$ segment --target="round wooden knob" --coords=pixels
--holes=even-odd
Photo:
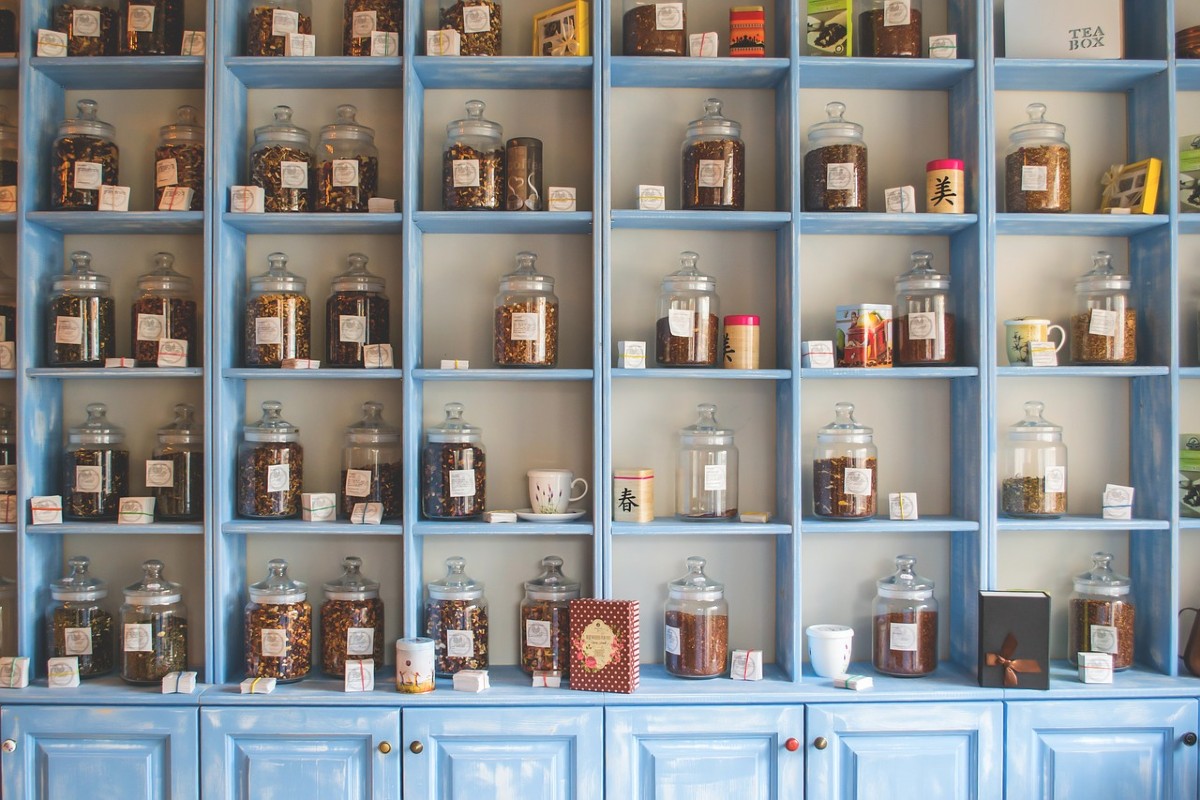
[[[1183,742],[1186,746],[1195,746],[1198,738],[1196,733],[1192,732],[1186,732],[1182,738]]]
[[[0,744],[0,748],[6,753],[11,753],[15,751],[17,747],[16,741],[12,739],[6,739]]]
[[[824,750],[828,747],[828,742],[826,738],[822,737],[817,737],[814,741],[814,747],[818,750]]]
[[[392,747],[388,741],[384,741],[379,744],[378,748],[379,752],[386,755],[392,751]]]
[[[421,742],[414,740],[409,747],[410,752],[414,754],[419,754],[423,752],[423,746]]]
[[[791,752],[795,752],[799,749],[800,745],[799,741],[795,738],[789,738],[784,742],[785,749]]]

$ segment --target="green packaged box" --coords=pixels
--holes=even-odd
[[[1180,512],[1182,516],[1193,517],[1200,517],[1200,433],[1180,434],[1179,492]]]
[[[1179,176],[1180,206],[1180,212],[1200,212],[1200,133],[1181,137],[1179,141],[1180,159],[1179,164],[1180,178]]]
[[[808,54],[820,56],[852,56],[853,30],[852,0],[807,0],[807,32]]]

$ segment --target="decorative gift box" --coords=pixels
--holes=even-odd
[[[876,304],[836,306],[835,333],[836,362],[838,367],[892,367],[891,325],[892,305]]]
[[[533,16],[533,56],[589,56],[590,31],[589,22],[589,3],[584,0],[573,0]]]
[[[1185,433],[1180,435],[1179,456],[1179,499],[1181,516],[1200,517],[1200,433]]]
[[[1004,7],[1005,57],[1013,58],[1119,59],[1123,57],[1123,0],[1006,0]]]
[[[980,686],[1000,688],[1049,689],[1049,647],[1050,599],[1048,593],[1037,591],[980,591],[979,596],[979,645],[978,680]]]
[[[580,599],[570,601],[569,611],[570,625],[570,661],[569,684],[571,689],[589,691],[631,693],[638,687],[640,678],[639,601]]]

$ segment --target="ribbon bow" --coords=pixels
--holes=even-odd
[[[1114,164],[1109,169],[1101,178],[1102,190],[1102,199],[1101,204],[1102,208],[1106,207],[1116,191],[1117,182],[1126,166],[1122,164]]]
[[[1039,673],[1043,671],[1035,659],[1012,659],[1018,645],[1018,640],[1010,632],[1006,637],[998,653],[988,653],[985,657],[986,666],[1002,666],[1004,670],[1004,687],[1018,687],[1018,673]]]

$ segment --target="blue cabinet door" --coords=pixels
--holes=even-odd
[[[2,757],[3,797],[9,800],[43,800],[47,798],[120,798],[124,800],[182,800],[199,797],[197,712],[196,708],[6,706],[0,714],[0,736],[4,743]]]
[[[201,713],[203,796],[210,800],[294,800],[298,798],[319,798],[323,800],[400,800],[400,758],[398,750],[400,713],[398,709],[265,707],[260,709],[228,708],[206,708]]]
[[[404,800],[483,800],[494,799],[545,800],[601,800],[601,782],[603,711],[599,708],[424,708],[404,710]]]
[[[1197,748],[1193,737],[1197,729],[1197,701],[1193,699],[1135,699],[1123,700],[1011,702],[1008,706],[1007,760],[1007,797],[1013,800],[1121,800],[1144,798],[1158,800],[1194,800],[1197,796]]]
[[[804,739],[803,710],[798,706],[678,706],[674,707],[619,707],[606,710],[606,795],[609,800],[772,800],[802,796],[803,758],[800,746]]]
[[[810,705],[807,710],[807,800],[849,800],[901,796],[935,800],[999,800],[1002,796],[1003,707],[1000,703],[859,703]]]

